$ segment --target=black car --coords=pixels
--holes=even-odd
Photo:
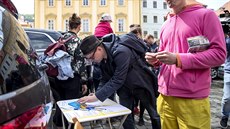
[[[218,77],[222,79],[224,78],[224,64],[222,64],[218,69]]]
[[[36,51],[38,55],[41,55],[50,44],[56,42],[62,35],[62,34],[58,32],[53,30],[39,29],[28,28],[24,28],[24,29],[26,32],[30,40],[30,43],[32,46]]]
[[[39,61],[36,53],[30,44],[25,32],[19,23],[17,19],[17,11],[16,9],[10,0],[0,0],[0,65],[0,129],[10,129],[14,128],[21,129],[28,128],[33,129],[46,127],[52,110],[52,105],[50,88],[47,77],[44,71],[47,66],[39,64]]]
[[[215,67],[211,68],[211,78],[213,79],[217,79],[218,77],[218,68],[220,67]]]

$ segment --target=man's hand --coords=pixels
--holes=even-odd
[[[145,54],[145,58],[148,63],[152,65],[155,65],[153,64],[157,61],[156,54],[157,53],[152,53],[148,52]]]
[[[172,65],[177,63],[177,61],[176,54],[174,53],[163,51],[161,52],[156,53],[156,59],[157,59],[161,62],[165,64]]]
[[[88,90],[87,85],[83,84],[85,85],[82,85],[82,91],[83,95],[87,93],[87,88]]]
[[[78,102],[80,103],[93,102],[97,101],[98,99],[95,95],[94,93],[91,93],[87,96],[85,96],[79,99]]]

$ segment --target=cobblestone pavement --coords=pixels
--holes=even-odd
[[[223,81],[221,80],[215,80],[212,82],[211,91],[210,99],[211,107],[211,113],[212,117],[211,122],[211,128],[214,129],[221,129],[219,125],[219,123],[221,116],[220,110],[221,106],[222,91],[223,85]],[[91,122],[82,123],[84,129],[91,129],[91,127],[93,127],[92,129],[109,129],[109,123],[104,120],[101,121]],[[145,122],[145,125],[141,126],[138,126],[136,123],[136,129],[151,129],[150,118],[149,120],[149,115],[145,112],[144,118]],[[120,122],[118,121],[117,121],[112,124],[114,129],[117,129],[119,126]],[[135,116],[135,122],[137,123],[139,117],[137,116]],[[52,127],[53,129],[57,129],[53,126]],[[227,128],[230,129],[230,127]],[[51,126],[50,127],[51,129]]]
[[[214,80],[212,83],[210,98],[211,108],[211,125],[212,129],[221,129],[219,123],[219,122],[221,118],[221,101],[223,93],[223,80]],[[230,127],[226,128],[229,129],[230,129]],[[227,122],[230,123],[230,121]]]

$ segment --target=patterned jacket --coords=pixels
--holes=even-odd
[[[81,76],[81,80],[83,83],[87,81],[87,77],[86,64],[86,59],[83,57],[81,56],[83,55],[79,47],[79,45],[81,41],[81,40],[76,34],[76,33],[69,31],[63,35],[64,39],[66,39],[71,36],[73,35],[77,36],[76,37],[72,39],[65,43],[65,44],[67,48],[67,52],[68,52],[70,56],[71,54],[72,60],[71,64],[73,71],[74,69],[74,73],[79,75]]]

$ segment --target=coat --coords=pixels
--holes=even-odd
[[[138,88],[143,88],[150,92],[151,96],[153,97],[152,100],[156,95],[157,97],[157,80],[155,75],[147,73],[142,67],[149,67],[145,64],[137,65],[137,55],[139,55],[143,56],[147,49],[142,39],[138,39],[133,33],[129,33],[120,37],[119,41],[115,41],[119,43],[103,43],[103,45],[106,51],[107,55],[107,59],[102,61],[101,63],[102,77],[99,87],[101,87],[100,90],[95,93],[96,97],[101,101],[103,101],[117,91],[117,92],[119,96],[119,91],[122,86],[129,88],[131,90],[140,89]],[[152,102],[154,101],[149,101]]]

